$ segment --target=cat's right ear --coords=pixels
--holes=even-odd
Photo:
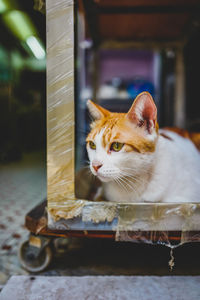
[[[144,127],[150,134],[154,131],[153,130],[157,128],[157,109],[152,97],[149,92],[141,92],[136,98],[132,105],[127,114],[128,119],[133,123],[140,127]]]
[[[90,100],[88,100],[87,103],[88,111],[89,109],[90,114],[94,120],[98,120],[109,115],[110,113],[110,112],[97,104]]]

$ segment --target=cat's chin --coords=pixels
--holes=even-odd
[[[111,177],[104,176],[100,175],[96,175],[100,181],[105,182],[109,182],[113,180]]]

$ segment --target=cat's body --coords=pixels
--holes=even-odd
[[[133,192],[130,187],[126,185],[128,192],[118,184],[114,182],[103,183],[103,194],[107,200],[126,203],[129,202],[200,202],[200,153],[190,139],[184,138],[177,134],[169,131],[161,131],[166,136],[160,135],[157,142],[157,146],[155,152],[153,167],[149,171],[139,174],[136,182],[132,181]],[[130,185],[130,177],[128,183]],[[142,183],[138,184],[140,180]]]
[[[97,119],[92,125],[92,129],[87,138],[88,143],[87,148],[90,161],[90,167],[93,174],[99,177],[103,184],[103,196],[109,201],[126,203],[143,202],[199,202],[200,198],[200,153],[194,143],[189,138],[168,130],[164,130],[158,131],[158,126],[156,120],[156,108],[151,97],[148,93],[143,93],[138,96],[127,114],[123,114],[111,113],[91,102],[89,104],[90,113]]]

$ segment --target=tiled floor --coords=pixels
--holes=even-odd
[[[26,274],[26,272],[21,268],[17,258],[17,254],[20,243],[25,240],[28,233],[24,226],[24,218],[27,212],[46,197],[46,181],[45,158],[43,153],[33,153],[31,154],[26,154],[21,161],[0,166],[0,285],[5,283],[9,276],[15,274]]]

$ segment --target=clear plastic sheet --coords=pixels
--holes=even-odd
[[[46,4],[47,6],[47,162],[48,184],[48,201],[49,205],[55,201],[62,205],[63,201],[67,199],[74,199],[74,28],[73,5],[73,1],[69,0],[62,0],[56,1],[52,0],[48,0]]]
[[[65,224],[65,228],[69,230],[88,230],[111,231],[115,232],[115,237],[116,241],[142,242],[156,244],[162,244],[173,248],[178,245],[188,242],[199,241],[200,237],[199,231],[200,225],[200,203],[158,203],[154,204],[148,203],[138,203],[124,204],[113,202],[107,202],[102,199],[97,202],[77,199],[78,200],[67,200],[61,205],[57,203],[49,208],[49,227],[52,229],[60,229],[60,224]],[[91,190],[85,189],[84,194],[86,199],[92,199],[91,192],[94,198],[95,193],[94,182]],[[87,175],[78,178],[77,185],[82,185],[80,181],[86,182]],[[99,187],[99,182],[96,186],[96,192]]]
[[[151,243],[160,243],[172,247],[176,244],[181,244],[187,242],[200,240],[200,204],[191,203],[177,204],[164,204],[160,203],[154,204],[124,204],[107,202],[103,199],[95,198],[97,191],[100,186],[99,182],[92,183],[83,170],[77,174],[76,187],[76,199],[75,194],[75,166],[74,155],[75,151],[74,132],[75,125],[74,92],[74,5],[72,0],[48,0],[46,4],[47,12],[47,140],[48,206],[48,228],[55,229],[80,230],[114,231],[117,241],[129,241]]]

